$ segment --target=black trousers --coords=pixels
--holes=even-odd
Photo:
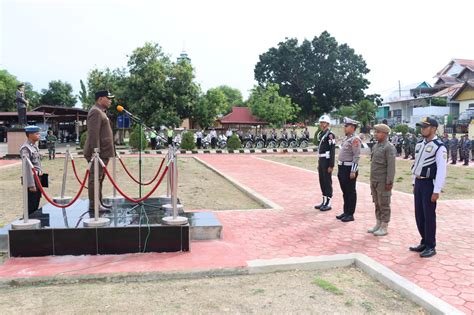
[[[431,202],[431,195],[432,197],[434,187],[433,180],[427,179],[416,179],[415,182],[414,192],[415,210],[415,215],[417,227],[421,238],[420,244],[424,244],[429,248],[435,248],[436,244],[436,210],[437,202]]]
[[[211,137],[211,148],[215,149],[214,148],[216,147],[217,143],[217,138],[213,137],[212,139]]]
[[[318,165],[319,182],[320,184],[322,195],[328,197],[332,198],[333,194],[332,181],[332,173],[328,173],[329,163],[330,160],[326,158],[319,158]]]
[[[201,149],[202,145],[202,138],[197,138],[197,148],[200,149]]]
[[[338,170],[338,177],[341,189],[343,193],[344,204],[343,208],[344,214],[349,215],[353,215],[355,211],[357,200],[356,183],[358,172],[356,172],[356,177],[350,180],[351,166],[339,165]]]
[[[155,138],[151,138],[150,140],[151,144],[151,148],[154,150],[156,149],[157,143],[157,139]]]
[[[30,215],[38,209],[41,197],[41,193],[36,183],[35,184],[36,188],[36,192],[32,192],[28,190],[28,211],[29,215]]]

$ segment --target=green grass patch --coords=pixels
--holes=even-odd
[[[367,301],[365,301],[361,303],[361,306],[368,312],[369,312],[373,311],[373,307],[374,308],[372,303]]]
[[[404,177],[398,177],[396,180],[396,182],[402,182],[404,179]]]
[[[324,290],[332,293],[336,295],[342,295],[343,293],[341,290],[331,283],[323,279],[319,278],[315,278],[312,283],[318,286]]]
[[[264,289],[263,289],[257,288],[259,289],[254,289],[251,291],[252,295],[263,294],[265,292]]]

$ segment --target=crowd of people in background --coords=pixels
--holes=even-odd
[[[444,133],[442,140],[448,152],[447,157],[448,163],[450,159],[452,164],[457,164],[458,161],[467,166],[471,160],[474,162],[474,143],[469,138],[468,134],[463,134],[458,138],[454,133],[450,139],[448,133]],[[413,133],[407,133],[403,135],[400,131],[396,133],[392,133],[389,137],[389,142],[393,144],[396,149],[397,157],[402,157],[405,159],[415,160],[415,148],[417,143],[424,138],[420,135],[416,135]],[[375,139],[371,137],[370,144],[371,148],[375,142]]]

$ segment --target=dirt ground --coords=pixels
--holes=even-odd
[[[446,181],[442,191],[441,198],[445,200],[462,199],[470,199],[474,198],[474,169],[457,166],[448,165]],[[412,180],[411,167],[414,161],[408,160],[401,160],[397,159],[396,164],[396,172],[395,177],[394,190],[400,191],[408,193],[412,193]],[[280,155],[276,156],[268,156],[263,158],[278,162],[300,167],[314,171],[317,171],[317,157],[314,155],[289,156]],[[359,175],[358,180],[365,183],[370,183],[370,157],[367,155],[362,155],[359,165]],[[333,174],[337,176],[337,165]]]
[[[133,313],[138,314],[149,313],[172,314],[219,314],[223,313],[278,314],[300,313],[323,314],[360,314],[364,313],[385,314],[427,314],[423,309],[369,277],[357,268],[340,268],[320,271],[293,271],[268,274],[239,276],[132,283],[96,283],[65,285],[49,285],[0,289],[0,311],[11,313],[48,314]]]
[[[193,158],[183,157],[178,161],[179,169],[178,196],[181,200],[186,210],[202,209],[215,210],[246,209],[254,209],[263,208],[260,204],[244,194],[229,182],[202,165]],[[22,194],[20,180],[21,166],[12,166],[0,169],[0,226],[12,221],[20,216],[22,212]],[[43,158],[42,165],[45,173],[49,174],[50,187],[46,190],[51,197],[60,194],[64,164],[64,159],[48,160]],[[132,197],[138,197],[138,185],[129,178],[119,163],[117,163],[118,184],[125,193]],[[143,183],[153,178],[161,162],[161,156],[143,158]],[[70,164],[68,170],[66,195],[73,196],[78,192],[79,185],[73,174]],[[137,158],[123,158],[126,166],[134,176],[138,179],[138,165]],[[77,158],[75,161],[81,181],[85,172],[86,162],[83,158]],[[107,177],[104,182],[103,195],[107,196],[112,195],[112,187]],[[162,184],[153,196],[163,195],[166,191],[166,185]],[[147,193],[154,185],[144,187],[143,195]],[[82,192],[81,198],[87,199],[87,189]],[[47,202],[42,198],[41,205]],[[112,170],[111,163],[108,169]]]

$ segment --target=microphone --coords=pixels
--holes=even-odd
[[[118,112],[122,112],[127,114],[128,115],[133,119],[139,121],[141,120],[136,116],[131,113],[125,109],[124,108],[124,107],[120,105],[119,104],[116,108]]]

